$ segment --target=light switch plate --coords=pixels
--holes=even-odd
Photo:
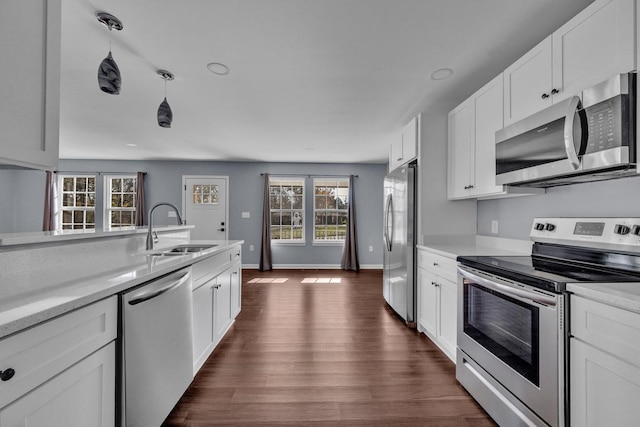
[[[242,218],[250,218],[250,212],[242,212]]]

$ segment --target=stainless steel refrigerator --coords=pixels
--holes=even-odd
[[[390,307],[411,327],[415,327],[416,321],[415,248],[416,214],[416,167],[414,163],[399,168],[385,176],[384,185],[384,228],[383,232],[384,244],[383,295]]]

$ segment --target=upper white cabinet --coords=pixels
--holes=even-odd
[[[402,135],[390,146],[389,163],[389,172],[413,160],[417,157],[418,123],[417,118],[414,117],[403,129]]]
[[[0,72],[3,78],[0,88],[1,111],[0,116],[0,164],[7,164],[30,168],[53,169],[58,163],[60,76],[61,0],[31,0],[29,1],[4,1],[0,3]]]
[[[500,74],[456,108],[449,113],[448,122],[449,129],[448,134],[448,199],[503,197],[507,195],[537,193],[544,191],[509,187],[495,184],[495,132],[503,127],[503,75]]]
[[[552,104],[570,96],[579,95],[582,90],[607,79],[616,74],[636,70],[635,9],[635,0],[598,0],[589,6],[504,71],[504,126],[522,119]]]

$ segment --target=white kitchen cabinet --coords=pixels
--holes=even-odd
[[[227,332],[241,309],[241,246],[236,246],[228,250],[212,256],[196,263],[192,266],[193,276],[193,351],[194,359],[193,363],[194,375],[196,374]]]
[[[111,427],[115,425],[115,341],[80,361],[34,390],[0,410],[0,425],[8,427],[45,427],[54,426],[77,427]]]
[[[117,333],[117,297],[114,296],[46,322],[6,338],[0,341],[0,370],[5,371],[11,369],[15,372],[14,376],[2,383],[0,397],[0,426],[47,426],[54,425],[77,426],[113,426],[115,419],[115,340]]]
[[[457,272],[455,259],[445,257],[441,255],[429,252],[423,249],[418,249],[418,330],[426,334],[455,364],[457,336]]]
[[[390,146],[389,163],[389,171],[392,171],[401,166],[417,158],[418,125],[417,117],[414,117],[403,129],[401,136],[394,141]]]
[[[582,90],[620,73],[630,72],[636,69],[636,48],[635,29],[636,23],[635,0],[597,0],[586,8],[504,71],[504,126],[509,125],[568,97],[580,94]]]
[[[571,425],[588,426],[636,426],[640,417],[640,332],[640,314],[577,296],[570,295],[570,325],[572,337],[570,339],[570,411]]]
[[[28,1],[3,1],[0,5],[0,73],[3,77],[0,87],[0,101],[2,105],[0,116],[0,163],[38,169],[54,169],[58,165],[59,143],[61,10],[61,0],[32,0]]]
[[[544,191],[539,189],[513,188],[495,184],[495,132],[503,127],[503,75],[500,74],[457,107],[449,113],[448,160],[448,198],[452,200],[468,198],[488,198],[540,193]]]

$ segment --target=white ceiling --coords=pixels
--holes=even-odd
[[[447,112],[592,1],[586,0],[185,0],[63,0],[60,157],[64,159],[169,159],[284,162],[386,163],[389,144],[410,118],[420,112]],[[125,29],[112,34],[112,54],[122,73],[122,94],[115,96],[102,93],[97,86],[97,68],[109,49],[109,31],[95,19],[95,11],[107,11],[122,20]],[[156,111],[164,96],[164,81],[156,75],[157,68],[174,72],[176,79],[167,83],[167,98],[175,116],[170,130],[157,126]],[[206,64],[219,61],[230,67],[230,74],[222,77],[208,72]],[[451,78],[440,81],[429,80],[432,71],[445,67],[455,70]]]

